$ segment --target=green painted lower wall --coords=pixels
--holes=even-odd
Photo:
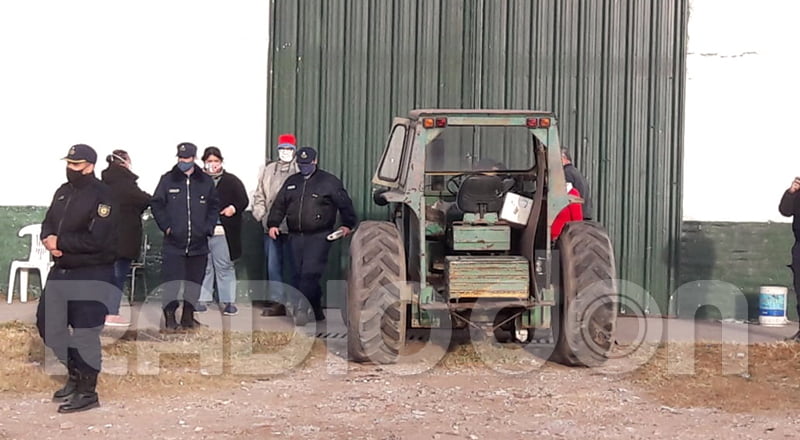
[[[679,278],[684,287],[672,295],[671,301],[672,311],[682,317],[696,316],[729,318],[741,320],[758,320],[758,301],[760,286],[769,285],[780,285],[788,287],[787,314],[792,320],[797,320],[796,300],[792,285],[792,274],[787,265],[791,262],[790,251],[794,241],[790,224],[780,223],[687,222],[683,222],[679,272]],[[737,301],[737,293],[733,288],[738,288],[744,295],[746,301]],[[714,280],[709,283],[698,283],[698,280]]]
[[[0,289],[3,301],[7,298],[10,265],[13,260],[27,260],[30,250],[30,236],[21,237],[17,235],[19,230],[29,224],[40,223],[43,219],[47,207],[25,206],[23,207],[0,207]],[[266,273],[263,246],[263,230],[260,223],[256,222],[248,211],[245,215],[243,231],[243,255],[235,262],[239,287],[236,292],[238,300],[263,300],[265,296],[265,287],[263,281]],[[151,218],[145,222],[144,227],[150,246],[146,256],[145,281],[137,275],[135,299],[141,300],[147,297],[158,297],[160,293],[158,287],[161,282],[161,233]],[[327,285],[330,280],[340,280],[345,268],[347,259],[340,240],[335,243],[330,253],[331,257],[323,283]],[[343,304],[343,289],[334,287],[340,284],[333,282],[327,290],[326,303],[334,307]],[[29,298],[38,298],[42,290],[38,271],[30,271],[28,293]],[[17,280],[14,292],[14,300],[19,301],[19,283]]]

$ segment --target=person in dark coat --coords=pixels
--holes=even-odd
[[[37,329],[46,346],[52,349],[59,361],[67,367],[68,379],[64,387],[54,393],[53,400],[62,403],[57,412],[68,413],[87,410],[100,405],[96,391],[97,377],[101,370],[102,354],[100,337],[107,311],[106,304],[113,291],[115,248],[114,225],[116,214],[111,189],[95,177],[94,171],[97,155],[94,149],[82,143],[71,147],[65,159],[67,163],[67,182],[58,188],[42,222],[41,232],[42,242],[53,258],[55,263],[48,275],[46,286],[39,301],[36,314]]]
[[[310,147],[304,147],[297,151],[297,161],[300,172],[289,177],[284,183],[276,198],[268,215],[269,236],[274,240],[280,233],[280,226],[286,218],[289,234],[289,241],[294,259],[294,269],[293,286],[302,293],[311,305],[316,321],[321,321],[326,319],[321,305],[322,293],[320,281],[326,267],[331,243],[326,237],[333,232],[339,213],[342,225],[338,229],[342,236],[347,236],[355,228],[358,221],[352,202],[340,179],[329,173],[317,168],[317,151]],[[298,304],[293,304],[295,323],[301,327],[308,322],[308,309]]]
[[[177,164],[161,177],[151,201],[151,211],[158,226],[164,234],[162,253],[162,275],[164,283],[163,296],[163,308],[166,330],[175,330],[179,327],[176,318],[176,312],[179,306],[178,295],[181,285],[184,284],[183,301],[183,309],[179,326],[185,329],[193,329],[198,323],[194,318],[194,312],[199,299],[209,251],[208,240],[213,234],[219,214],[219,200],[215,186],[211,178],[195,163],[197,148],[193,143],[180,143],[177,148]]]
[[[561,156],[566,182],[571,183],[576,190],[580,193],[584,201],[582,209],[584,220],[593,220],[593,206],[587,181],[577,168],[573,165],[571,156],[567,148],[563,147],[561,149]]]
[[[235,306],[236,292],[236,277],[234,261],[241,256],[242,250],[241,236],[242,224],[242,214],[250,203],[244,186],[239,178],[223,169],[223,157],[219,148],[211,146],[205,149],[202,158],[205,165],[205,171],[212,179],[216,187],[221,207],[214,230],[214,234],[209,240],[209,257],[207,262],[199,304],[196,311],[203,312],[207,310],[206,304],[212,301],[215,280],[223,314],[231,316],[237,314],[239,309]]]
[[[784,192],[779,205],[779,212],[786,217],[793,217],[793,222],[792,227],[795,240],[794,244],[791,250],[791,264],[789,266],[793,273],[793,285],[797,299],[797,312],[800,317],[800,177],[796,177],[788,189]],[[794,335],[786,339],[796,342],[800,342],[800,328]]]
[[[109,304],[109,314],[106,318],[105,325],[110,326],[124,327],[129,326],[129,322],[119,314],[119,310],[125,283],[132,262],[140,257],[143,232],[141,216],[145,209],[149,206],[151,195],[141,190],[137,184],[138,176],[131,171],[131,160],[129,155],[126,151],[117,149],[105,158],[109,166],[101,172],[102,181],[110,187],[116,202],[117,218],[115,231],[117,238],[117,258],[114,265],[115,277],[115,282],[119,295],[114,295]]]

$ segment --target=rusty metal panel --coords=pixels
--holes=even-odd
[[[676,287],[680,224],[686,43],[689,0],[425,0],[366,1],[362,0],[271,0],[271,43],[267,109],[268,119],[268,155],[274,155],[273,143],[280,132],[295,131],[301,144],[319,147],[321,167],[340,176],[354,200],[361,218],[382,218],[387,209],[372,204],[370,179],[379,159],[394,116],[405,116],[412,108],[524,108],[554,112],[558,118],[562,141],[571,149],[577,166],[589,180],[597,218],[608,228],[616,250],[620,277],[645,287],[657,299],[655,304],[641,304],[649,311],[666,313],[669,292]],[[328,278],[340,279],[347,263],[346,248],[338,241],[334,246]]]
[[[516,298],[527,299],[529,295],[529,272],[527,259],[519,256],[447,256],[445,264],[445,275],[447,280],[448,298],[452,300],[468,298]]]

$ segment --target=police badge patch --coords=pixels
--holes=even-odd
[[[99,204],[97,210],[98,215],[103,218],[108,217],[110,213],[111,209],[110,205],[103,204]]]

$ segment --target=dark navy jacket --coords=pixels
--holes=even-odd
[[[164,252],[190,256],[209,254],[208,239],[212,235],[220,209],[218,195],[211,177],[195,164],[194,170],[189,177],[175,166],[161,177],[151,200],[151,210],[158,226],[164,233]]]
[[[286,216],[289,233],[305,233],[332,232],[336,223],[337,211],[341,214],[341,224],[353,230],[358,221],[352,202],[341,181],[335,176],[318,168],[307,180],[300,172],[287,178],[277,196],[270,211],[267,222],[267,227],[278,227]]]
[[[115,249],[116,241],[114,224],[117,214],[111,189],[92,174],[78,184],[65,183],[57,189],[42,224],[41,240],[50,235],[57,235],[57,247],[62,253],[62,257],[54,257],[55,266],[66,269],[112,264],[116,257]]]
[[[791,194],[787,189],[784,194],[779,205],[779,212],[784,216],[789,217],[793,216],[793,229],[795,240],[796,242],[800,243],[800,191]]]

